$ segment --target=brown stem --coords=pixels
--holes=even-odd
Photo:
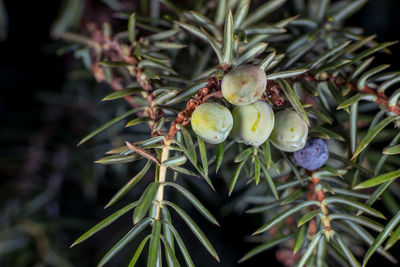
[[[207,85],[199,90],[198,93],[187,102],[186,107],[183,111],[179,112],[175,120],[171,125],[169,131],[167,135],[167,140],[172,140],[178,131],[177,125],[180,124],[184,126],[190,122],[190,118],[195,109],[200,105],[204,103],[209,99],[213,97],[217,98],[221,98],[222,94],[220,90],[220,80],[215,77],[213,77],[206,80],[208,81]]]
[[[332,80],[335,84],[337,86],[349,85],[351,90],[352,90],[358,93],[362,93],[375,95],[378,98],[374,101],[382,107],[398,116],[400,116],[400,106],[398,105],[392,106],[394,107],[389,107],[389,102],[388,98],[384,92],[379,92],[373,88],[369,87],[370,86],[365,85],[363,89],[359,90],[357,87],[356,83],[347,80],[342,78],[342,77],[330,75],[331,76],[327,76],[325,80]],[[302,78],[306,78],[307,80],[317,82],[321,80],[318,80],[313,76],[309,74],[305,74],[307,75],[301,75],[295,78],[294,80],[298,80]]]
[[[322,223],[325,229],[325,234],[328,239],[332,236],[331,226],[330,224],[329,215],[329,211],[327,206],[325,202],[325,196],[324,192],[322,188],[317,188],[318,183],[319,185],[320,180],[318,177],[314,176],[314,171],[310,171],[311,179],[308,185],[309,190],[307,195],[307,199],[310,200],[316,200],[320,203],[320,207],[319,207],[324,216]],[[309,231],[310,235],[315,235],[317,230],[317,226],[315,218],[310,222],[309,227]],[[310,210],[312,210],[316,209],[316,207],[311,207]]]

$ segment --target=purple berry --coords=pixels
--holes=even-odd
[[[298,165],[308,170],[314,170],[319,168],[325,164],[329,157],[329,154],[327,146],[324,140],[320,138],[311,138],[307,140],[306,144],[303,149],[294,152],[294,158]]]

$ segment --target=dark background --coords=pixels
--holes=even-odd
[[[25,202],[45,192],[50,192],[42,205],[32,211],[32,221],[43,225],[44,231],[50,235],[49,244],[61,255],[69,260],[73,266],[94,266],[114,241],[126,231],[125,224],[130,222],[128,217],[116,224],[86,243],[69,250],[68,245],[86,229],[110,213],[101,208],[123,182],[111,177],[113,172],[107,171],[105,176],[100,174],[105,170],[93,168],[93,161],[98,158],[105,149],[92,147],[78,148],[74,146],[102,116],[97,109],[100,96],[93,97],[93,92],[84,89],[97,87],[100,93],[105,92],[104,88],[89,80],[82,84],[69,81],[73,75],[69,71],[74,62],[70,57],[61,57],[56,55],[57,43],[49,35],[51,25],[54,21],[59,10],[61,1],[22,1],[10,0],[5,2],[9,18],[8,36],[5,42],[0,43],[0,222],[3,218],[1,212],[12,213],[10,223],[0,224],[1,231],[5,231],[14,223],[25,223],[24,215],[20,213]],[[254,244],[243,242],[243,237],[260,225],[261,221],[238,213],[219,218],[222,228],[216,229],[196,215],[194,219],[202,226],[222,258],[222,264],[216,264],[199,245],[191,242],[194,238],[187,229],[183,232],[194,259],[201,266],[234,266],[236,260],[251,248]],[[348,25],[355,25],[365,28],[367,35],[376,33],[378,41],[398,40],[400,36],[398,27],[400,6],[399,0],[370,0],[368,4],[356,15],[348,21]],[[275,261],[275,251],[271,250],[255,258],[242,266],[254,266],[265,265],[280,266]],[[380,55],[378,62],[391,63],[394,69],[400,69],[400,44],[392,47],[393,55]],[[111,262],[116,266],[126,260],[132,254],[133,245],[120,254],[124,255]],[[217,196],[210,200],[219,202],[207,206],[219,207],[228,199],[224,196]],[[375,255],[370,266],[389,263]],[[30,247],[36,251],[39,246],[36,241],[31,241]],[[3,261],[0,251],[0,266]],[[14,257],[21,256],[15,252]]]

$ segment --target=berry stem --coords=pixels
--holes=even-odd
[[[320,180],[317,176],[314,175],[315,171],[311,171],[311,179],[308,186],[309,187],[309,191],[307,196],[308,200],[316,200],[320,202],[320,209],[323,215],[322,222],[323,225],[325,229],[325,235],[328,240],[332,237],[331,225],[330,222],[329,215],[329,211],[326,203],[325,202],[325,195],[323,189],[319,184]],[[316,220],[314,219],[310,222],[309,227],[309,232],[311,235],[315,235],[317,230],[316,224]],[[313,206],[311,209],[315,209]]]

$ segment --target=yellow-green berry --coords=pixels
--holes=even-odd
[[[235,141],[240,143],[244,143],[248,145],[257,146],[261,145],[267,140],[270,135],[274,125],[275,120],[273,111],[270,105],[262,101],[258,101],[251,104],[243,106],[238,106],[234,108],[233,113],[233,117],[234,123],[233,128],[231,134]]]
[[[233,124],[233,120],[231,112],[224,106],[220,104],[216,103],[203,103],[195,109],[191,117],[191,124],[192,128],[196,135],[197,135],[205,141],[211,144],[218,144],[222,142],[226,139],[230,132],[232,128]]]
[[[261,69],[255,66],[249,65],[242,65],[233,70],[224,76],[221,87],[222,93],[225,99],[232,104],[237,105],[245,105],[250,104],[258,100],[262,95],[266,88],[267,81],[265,72]]]
[[[305,146],[307,138],[308,132],[308,126],[295,111],[289,110],[283,110],[275,114],[275,126],[270,136],[270,139],[273,145],[280,150],[288,152],[293,152],[301,149]]]

